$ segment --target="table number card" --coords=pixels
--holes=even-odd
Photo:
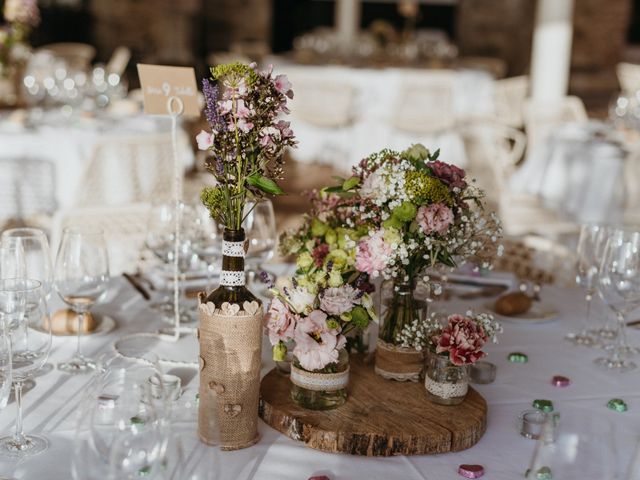
[[[190,67],[178,67],[142,64],[137,65],[144,102],[144,110],[146,114],[165,115],[169,114],[167,103],[170,97],[176,97],[181,99],[184,105],[183,116],[200,116],[200,109],[198,103],[198,93],[194,69]]]

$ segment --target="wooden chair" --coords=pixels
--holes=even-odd
[[[494,104],[495,114],[492,120],[507,126],[519,129],[523,127],[523,106],[528,93],[529,85],[529,76],[518,76],[497,80],[494,84]]]

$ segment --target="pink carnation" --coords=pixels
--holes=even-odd
[[[271,303],[270,307],[265,319],[266,321],[266,326],[271,344],[275,345],[280,341],[286,342],[294,337],[294,329],[297,318],[280,299],[274,298]]]
[[[457,187],[458,188],[463,189],[468,185],[464,179],[466,175],[465,171],[454,165],[448,164],[437,160],[428,163],[428,167],[432,170],[434,176],[453,188]]]
[[[341,315],[352,310],[355,304],[359,302],[360,293],[350,285],[347,284],[340,287],[329,288],[324,291],[320,303],[320,307],[322,310],[330,315]]]
[[[472,320],[471,318],[460,315],[452,315],[448,317],[448,324],[443,330],[437,342],[436,353],[441,353],[448,352],[450,361],[455,365],[465,365],[472,364],[487,355],[481,351],[488,338],[482,327]]]
[[[432,205],[419,207],[416,218],[416,220],[425,234],[437,233],[441,235],[445,234],[454,221],[454,216],[452,210],[442,203],[437,203]]]
[[[346,340],[343,335],[339,335],[337,331],[328,329],[326,323],[327,314],[318,310],[314,310],[306,317],[300,318],[294,330],[294,336],[296,344],[294,348],[293,353],[303,369],[311,371],[319,370],[330,364],[338,361],[339,351],[345,344]]]
[[[383,240],[384,230],[379,230],[372,235],[361,241],[358,244],[356,255],[356,262],[355,266],[358,271],[364,272],[375,277],[379,275],[381,271],[387,267],[387,263],[392,252],[392,247]]]

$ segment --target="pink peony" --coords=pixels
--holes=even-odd
[[[340,315],[350,311],[359,300],[359,292],[350,285],[347,284],[340,287],[334,288],[329,288],[324,291],[320,303],[320,307],[322,310],[330,315]]]
[[[318,310],[313,310],[308,317],[301,318],[297,323],[294,332],[294,338],[296,343],[293,352],[301,367],[308,371],[320,370],[330,364],[338,361],[339,351],[345,344],[346,340],[343,335],[339,335],[337,331],[328,330],[326,324],[327,315]]]
[[[361,241],[358,244],[356,255],[356,270],[367,273],[375,278],[387,267],[387,263],[392,252],[392,247],[383,240],[384,230],[379,230],[372,235]]]
[[[275,77],[274,81],[274,85],[277,91],[282,94],[287,95],[290,90],[291,90],[292,86],[291,82],[288,79],[286,75],[280,74]]]
[[[472,364],[487,355],[481,351],[488,338],[482,327],[472,320],[471,318],[460,315],[452,315],[448,317],[448,324],[443,330],[437,342],[436,353],[441,353],[448,352],[450,361],[455,365],[465,365]]]
[[[467,172],[454,165],[449,164],[436,160],[427,164],[432,171],[434,176],[453,188],[456,187],[462,189],[468,185],[464,179]]]
[[[276,345],[280,340],[285,342],[293,338],[294,330],[297,318],[280,299],[274,298],[271,303],[270,307],[265,319],[266,321],[266,326],[271,344]]]
[[[213,146],[214,140],[214,133],[210,133],[203,130],[196,136],[197,145],[199,150],[207,150]]]
[[[432,205],[419,207],[417,214],[416,219],[425,234],[437,233],[441,235],[445,234],[454,221],[454,216],[452,210],[442,203],[437,203]]]

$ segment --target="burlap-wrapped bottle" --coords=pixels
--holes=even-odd
[[[259,437],[257,428],[260,378],[263,309],[261,302],[245,288],[244,257],[246,250],[244,230],[225,230],[223,242],[223,265],[221,274],[220,287],[207,296],[201,295],[199,309],[200,324],[198,334],[200,349],[200,374],[198,434],[203,443],[219,445],[224,450],[233,450],[247,447],[256,443]]]

